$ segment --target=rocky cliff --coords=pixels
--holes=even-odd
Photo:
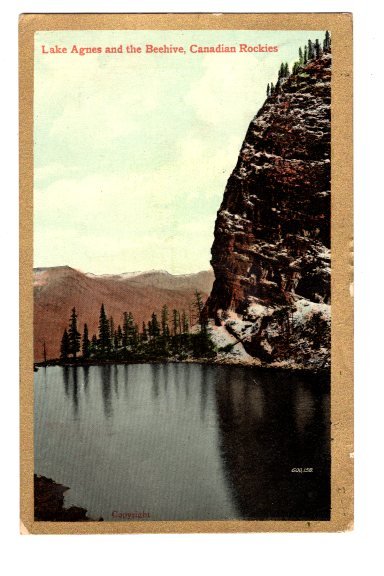
[[[299,68],[296,73],[280,81],[250,124],[235,168],[227,183],[222,204],[217,215],[211,263],[215,274],[214,285],[206,309],[210,317],[215,319],[216,326],[221,325],[242,343],[247,353],[267,364],[297,367],[324,367],[329,365],[330,347],[330,233],[331,122],[331,54],[329,52]]]

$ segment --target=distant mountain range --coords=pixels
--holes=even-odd
[[[132,312],[135,322],[141,327],[143,321],[148,322],[153,311],[159,315],[164,304],[168,306],[171,319],[172,309],[184,310],[188,313],[194,297],[195,289],[202,293],[204,301],[208,296],[212,287],[214,275],[212,270],[183,275],[173,275],[165,271],[159,270],[118,274],[95,275],[81,272],[68,266],[34,269],[34,361],[41,361],[43,357],[43,344],[45,340],[48,360],[59,356],[61,338],[64,330],[67,327],[72,307],[76,307],[79,329],[82,333],[84,323],[88,324],[90,336],[97,332],[100,307],[103,302],[108,317],[112,316],[116,326],[121,323],[123,311]]]

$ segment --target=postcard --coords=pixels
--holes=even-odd
[[[23,533],[68,533],[333,531],[350,530],[353,522],[352,231],[352,19],[350,14],[28,14],[20,16],[21,385],[21,520]]]

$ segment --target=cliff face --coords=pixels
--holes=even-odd
[[[211,262],[215,273],[215,282],[206,306],[208,314],[240,340],[248,354],[265,362],[304,366],[326,366],[329,360],[330,348],[330,151],[331,53],[326,53],[321,58],[311,61],[296,74],[280,81],[281,85],[266,101],[250,125],[240,152],[237,164],[228,181],[223,200],[217,216]]]

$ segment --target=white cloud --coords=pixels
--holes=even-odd
[[[214,212],[200,220],[198,212],[192,209],[194,194],[193,180],[183,184],[184,174],[180,167],[170,179],[166,169],[150,174],[131,173],[123,176],[115,176],[107,174],[97,174],[81,179],[62,179],[35,191],[35,265],[54,265],[69,263],[83,270],[99,272],[127,271],[137,269],[166,268],[175,272],[189,272],[207,268],[214,221]]]

